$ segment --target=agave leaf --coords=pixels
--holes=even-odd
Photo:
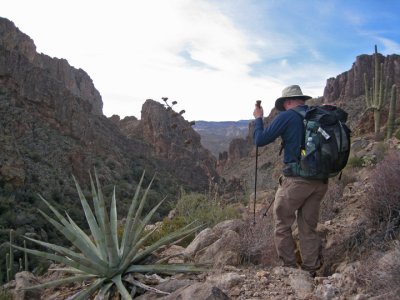
[[[119,274],[112,278],[112,280],[116,285],[119,291],[119,292],[124,300],[132,300],[131,296],[127,289],[125,287],[123,283],[122,284],[121,274]]]
[[[131,231],[129,232],[128,239],[126,246],[127,247],[131,247],[131,245],[135,245],[134,244],[135,239],[140,235],[137,232],[139,228],[138,223],[140,222],[140,218],[146,199],[147,195],[149,191],[155,177],[154,175],[141,200],[138,208],[135,215],[133,222],[131,226]],[[124,252],[122,257],[122,261],[126,261],[126,257],[128,254],[129,250]]]
[[[118,233],[118,226],[117,221],[118,221],[117,217],[116,200],[116,195],[115,186],[114,186],[112,198],[112,200],[110,212],[110,218],[111,232],[113,239],[114,244],[115,244],[118,251],[119,252]]]
[[[77,234],[72,230],[69,227],[72,227],[72,225],[68,223],[68,226],[63,226],[43,212],[44,211],[39,210],[40,213],[68,239],[73,244],[87,257],[88,257],[94,261],[92,262],[94,262],[100,266],[106,266],[106,263],[99,258],[94,250],[83,241],[79,235],[75,235]]]
[[[63,225],[63,226],[58,222],[48,216],[44,212],[39,209],[40,213],[59,230],[64,234],[67,239],[68,239],[85,254],[95,252],[96,254],[97,249],[93,243],[87,243],[87,240],[80,235],[76,233],[73,226],[46,200],[42,196],[38,195],[52,211],[56,215]],[[66,230],[61,230],[62,227]],[[101,261],[100,257],[98,261]]]
[[[134,244],[132,248],[128,254],[127,258],[124,258],[126,259],[122,261],[121,268],[123,270],[127,268],[131,263],[132,258],[136,255],[138,251],[149,237],[158,229],[156,228],[155,228],[148,233],[135,244]]]
[[[132,249],[122,258],[123,269],[127,267],[139,248],[141,247],[145,240],[139,241],[140,242],[137,241],[142,234],[143,231],[145,227],[159,207],[163,202],[164,202],[165,198],[149,212],[143,221],[140,225],[137,225],[137,227],[134,232],[131,233],[131,235],[134,235],[134,238],[131,245],[132,245]],[[151,234],[147,234],[146,236],[146,240],[149,235]]]
[[[91,275],[80,275],[76,276],[65,278],[60,279],[52,281],[37,285],[24,288],[22,289],[24,290],[39,289],[43,289],[53,287],[74,282],[78,282],[82,281],[96,277],[97,276]]]
[[[86,273],[80,270],[74,268],[68,267],[70,268],[50,268],[47,270],[51,271],[55,271],[67,273],[72,274],[82,274],[80,275],[86,274]]]
[[[106,256],[104,257],[102,257],[102,253],[101,252],[92,241],[88,235],[74,222],[67,212],[65,212],[66,215],[69,221],[73,228],[79,236],[80,235],[86,242],[86,243],[90,245],[91,247],[99,257],[100,258],[103,260],[107,258]]]
[[[84,289],[72,298],[74,299],[72,300],[84,300],[89,299],[90,295],[91,295],[97,290],[98,290],[106,279],[107,278],[99,278],[94,282],[89,285],[89,288]]]
[[[105,240],[104,225],[104,214],[103,216],[104,211],[101,210],[100,207],[96,190],[91,174],[89,173],[90,178],[91,190],[92,194],[93,204],[95,211],[96,220],[97,220],[100,232],[100,239],[96,242],[98,242],[98,246],[102,254],[105,258],[108,258],[107,249]]]
[[[143,230],[144,232],[145,227],[150,221],[154,214],[165,200],[166,198],[166,197],[158,203],[146,216],[135,231],[131,234],[136,234],[136,235],[133,240],[133,244],[135,244],[142,234]]]
[[[159,274],[161,273],[170,275],[171,274],[179,272],[179,273],[190,272],[205,272],[209,270],[205,265],[178,264],[165,264],[163,265],[159,264],[156,264],[152,265],[133,265],[129,267],[126,271],[128,273],[132,272],[137,273],[150,273],[155,274],[153,273]]]
[[[173,242],[185,236],[195,232],[204,226],[202,225],[197,226],[192,228],[193,224],[194,223],[192,223],[170,234],[163,237],[162,238],[139,253],[137,253],[134,257],[131,262],[135,263],[141,260],[149,255],[161,247],[165,245]]]
[[[120,255],[125,253],[125,246],[127,243],[130,236],[130,234],[132,230],[132,219],[135,211],[138,204],[138,199],[145,173],[144,171],[136,189],[135,194],[132,200],[128,213],[126,220],[126,223],[124,229],[122,241],[120,251]]]
[[[101,212],[104,216],[103,224],[101,224],[103,231],[104,236],[105,234],[105,243],[109,260],[109,265],[110,267],[114,267],[118,265],[119,261],[117,245],[114,244],[112,235],[110,221],[106,212],[106,207],[104,199],[101,188],[100,182],[98,178],[97,172],[95,172],[95,177],[97,188],[97,193],[99,205],[99,208]]]
[[[101,270],[88,267],[83,265],[78,262],[56,254],[52,254],[50,253],[37,250],[29,249],[21,247],[14,245],[12,245],[12,247],[22,251],[24,251],[31,254],[42,257],[49,260],[53,260],[57,262],[62,263],[73,268],[75,268],[88,274],[97,275],[101,275]]]
[[[81,203],[83,209],[85,214],[86,218],[88,224],[92,235],[95,241],[96,245],[98,245],[100,249],[98,249],[100,253],[99,255],[102,259],[106,259],[106,253],[105,251],[101,251],[101,246],[104,245],[103,239],[104,241],[104,239],[96,219],[83,193],[81,189],[79,184],[74,176],[73,177],[73,178]]]
[[[85,266],[92,269],[98,269],[100,270],[104,273],[108,270],[103,266],[99,266],[91,261],[91,260],[80,254],[70,250],[70,249],[60,246],[48,243],[27,237],[23,237],[26,239],[40,245],[52,250],[63,256],[65,256],[75,262]]]
[[[102,286],[99,292],[96,296],[94,300],[108,300],[109,298],[109,291],[113,284],[113,281]]]

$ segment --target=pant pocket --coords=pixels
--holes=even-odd
[[[282,186],[283,181],[284,177],[285,176],[281,175],[280,176],[278,180],[279,182],[279,186]]]

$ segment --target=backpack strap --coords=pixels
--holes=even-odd
[[[302,118],[304,120],[306,113],[307,112],[303,110],[298,107],[295,107],[290,110],[292,110],[299,114]],[[282,153],[285,145],[284,144],[283,140],[282,139],[281,146],[279,151],[279,155],[280,157]],[[302,141],[302,147],[304,146]]]
[[[297,106],[293,108],[290,109],[292,110],[299,114],[304,120],[306,116],[306,111],[302,109],[301,110],[299,106]]]

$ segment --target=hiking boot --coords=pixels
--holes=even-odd
[[[298,269],[298,266],[295,264],[283,264],[282,266],[284,267]]]

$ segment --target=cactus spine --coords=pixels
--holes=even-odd
[[[388,139],[392,137],[395,123],[396,107],[396,85],[394,84],[391,89],[391,96],[389,110],[388,122],[387,129],[387,137]]]
[[[383,63],[379,64],[377,47],[375,44],[374,65],[374,72],[373,83],[370,89],[369,87],[366,74],[364,72],[365,94],[367,108],[373,110],[374,114],[374,130],[375,134],[379,134],[380,130],[380,124],[381,110],[383,106],[385,97],[385,87],[383,83]]]

